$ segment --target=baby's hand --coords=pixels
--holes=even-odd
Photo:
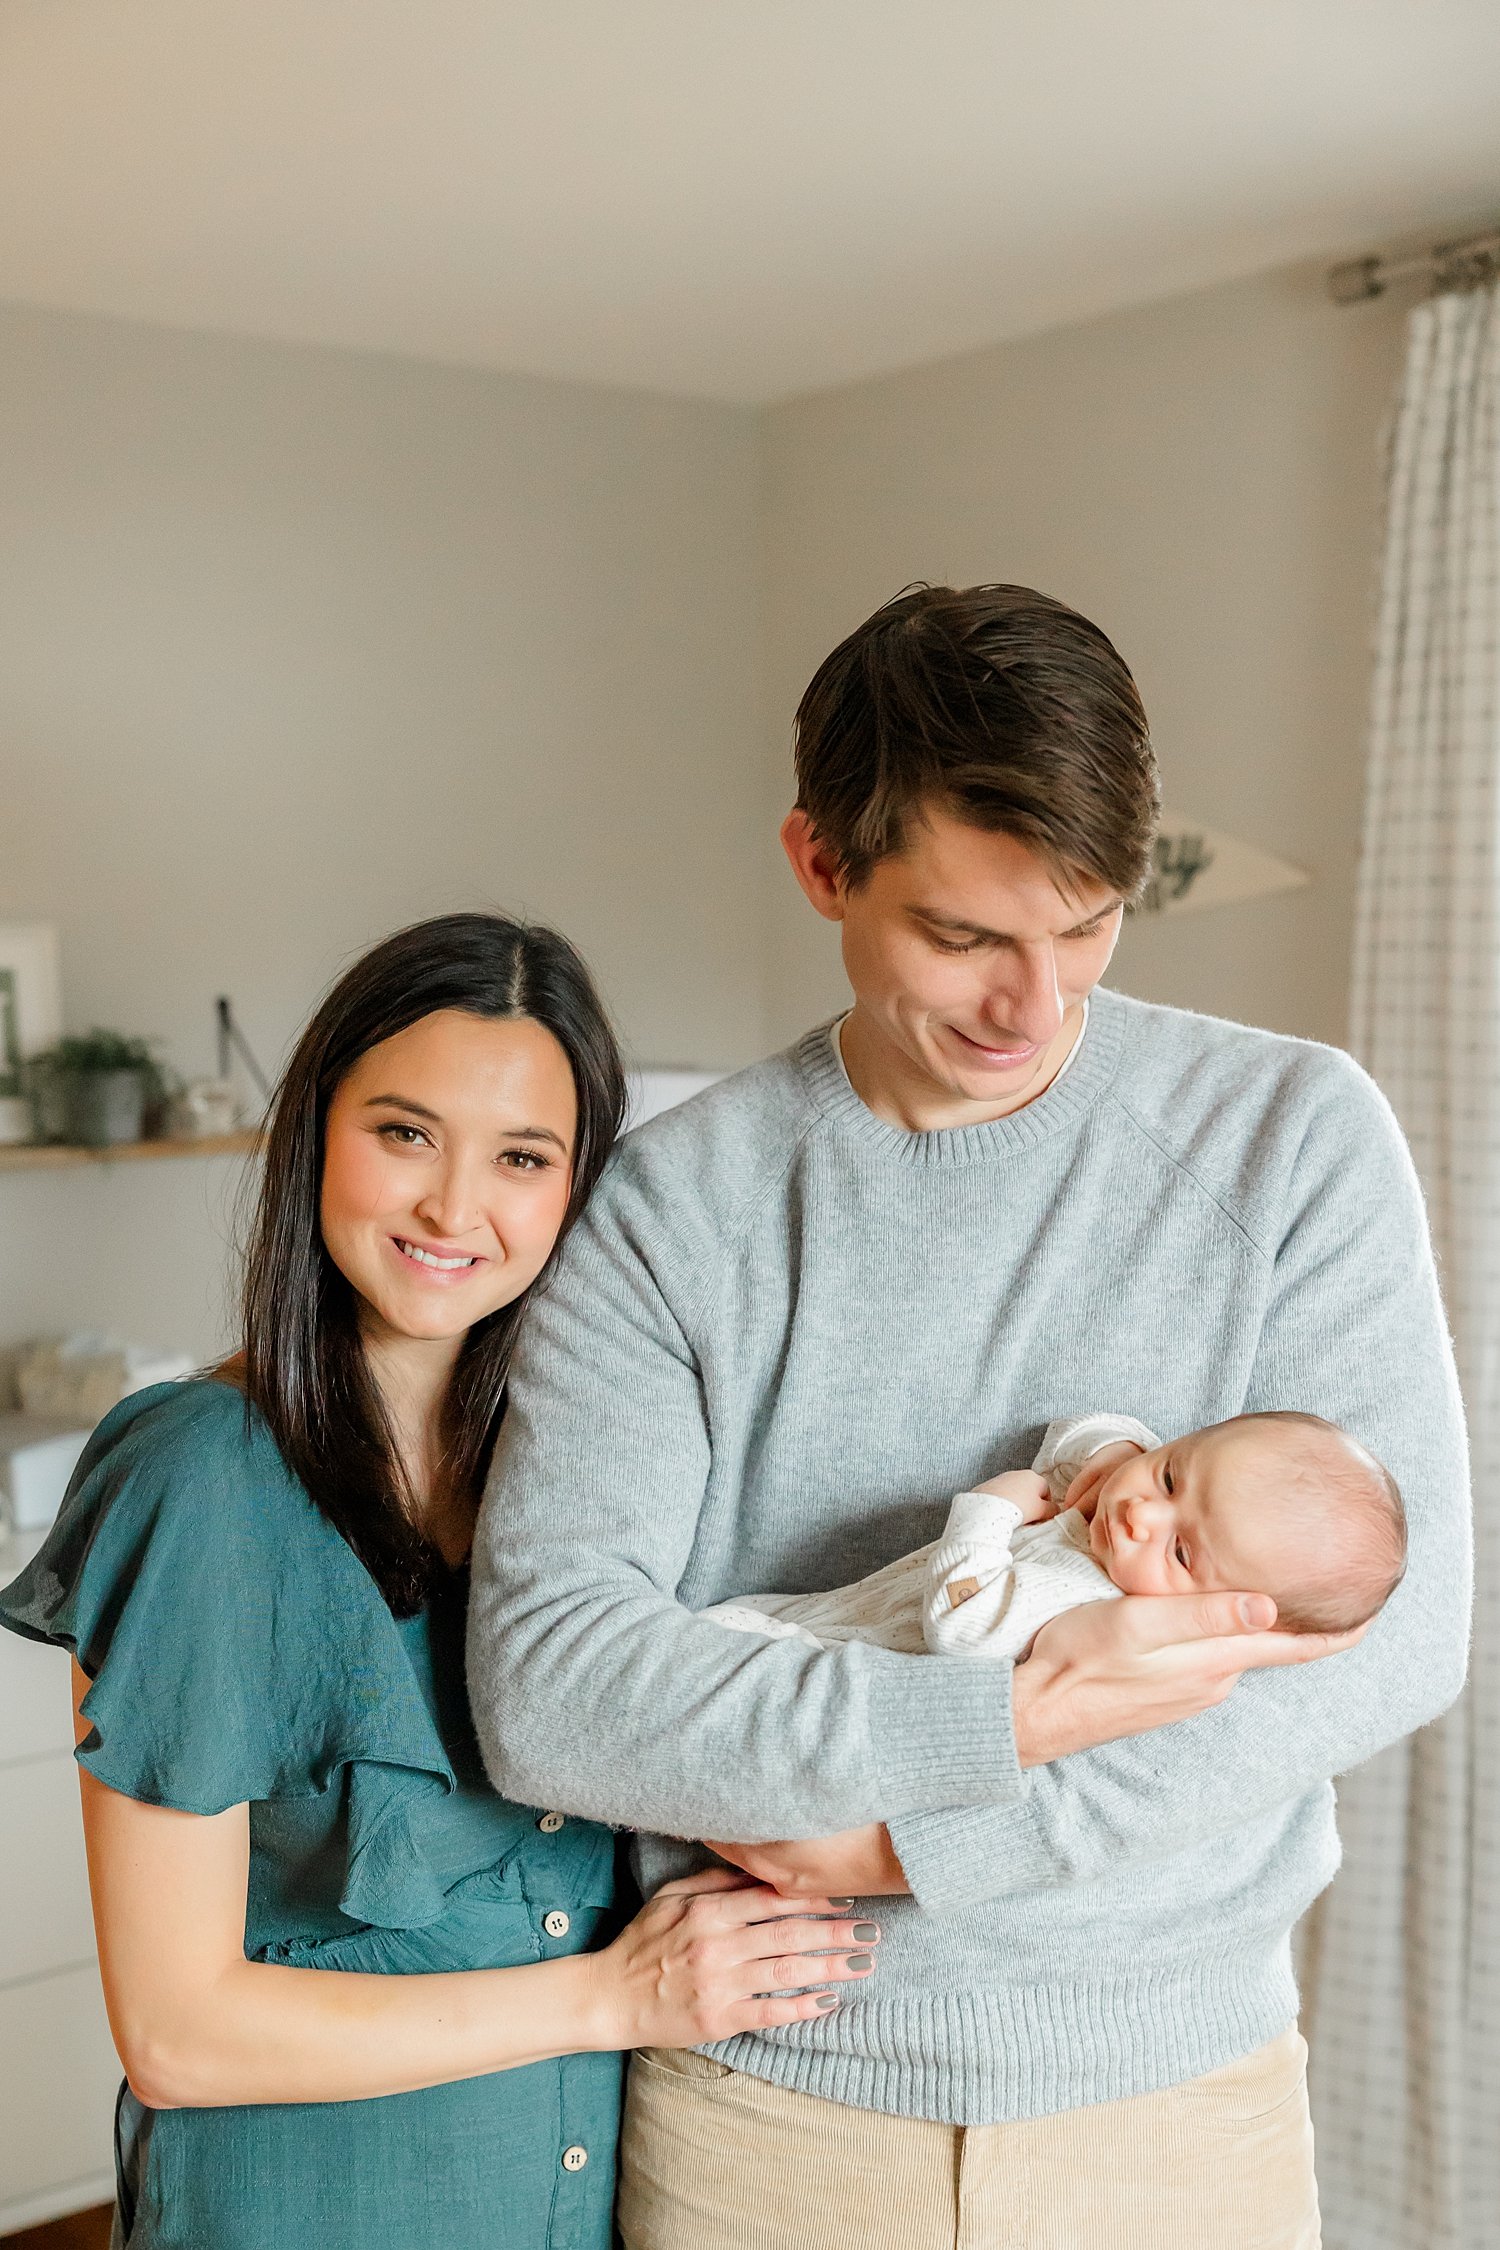
[[[1122,1440],[1103,1447],[1092,1455],[1069,1484],[1062,1503],[1063,1508],[1076,1508],[1087,1518],[1092,1518],[1100,1489],[1112,1471],[1124,1460],[1145,1450],[1134,1441]]]
[[[1029,1469],[1004,1472],[972,1488],[979,1493],[996,1495],[1010,1502],[1019,1509],[1023,1524],[1044,1521],[1058,1512],[1045,1478]]]

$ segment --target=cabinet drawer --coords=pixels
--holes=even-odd
[[[76,1770],[71,1756],[48,1758],[0,1771],[0,1985],[92,1960],[94,1948]]]
[[[26,1639],[0,1628],[0,1765],[52,1751],[71,1751],[73,1741],[69,1660],[65,1651]]]
[[[109,2035],[96,1968],[91,1966],[0,1991],[0,2185],[0,2205],[27,2205],[72,2182],[93,2182],[113,2171],[113,2108],[121,2073]]]

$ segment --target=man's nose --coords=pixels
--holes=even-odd
[[[1045,1045],[1055,1038],[1062,1025],[1065,1009],[1058,985],[1055,951],[1050,943],[1019,949],[1008,957],[1006,977],[990,995],[988,1012],[997,1026],[1022,1035],[1032,1045]]]

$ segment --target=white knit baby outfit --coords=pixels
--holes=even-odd
[[[1089,1522],[1073,1508],[1040,1523],[1024,1524],[1017,1505],[997,1495],[967,1491],[954,1497],[942,1537],[856,1582],[819,1593],[751,1595],[715,1605],[702,1613],[733,1629],[822,1646],[859,1640],[910,1653],[962,1654],[1021,1659],[1044,1622],[1077,1605],[1117,1597],[1120,1592],[1089,1550]],[[1056,1420],[1047,1429],[1032,1468],[1046,1477],[1054,1499],[1060,1502],[1079,1471],[1100,1449],[1126,1440],[1153,1451],[1161,1441],[1139,1422],[1123,1414],[1095,1413]]]

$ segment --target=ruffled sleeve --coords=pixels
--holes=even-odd
[[[264,1425],[229,1386],[208,1380],[153,1388],[127,1399],[100,1424],[82,1458],[55,1528],[20,1577],[0,1594],[0,1621],[21,1634],[73,1650],[91,1684],[81,1710],[91,1726],[76,1755],[108,1787],[146,1803],[209,1815],[243,1802],[324,1795],[348,1775],[347,1866],[342,1911],[390,1927],[420,1924],[441,1912],[444,1894],[422,1859],[422,1799],[454,1789],[455,1776],[391,1615],[371,1577],[290,1474]]]

